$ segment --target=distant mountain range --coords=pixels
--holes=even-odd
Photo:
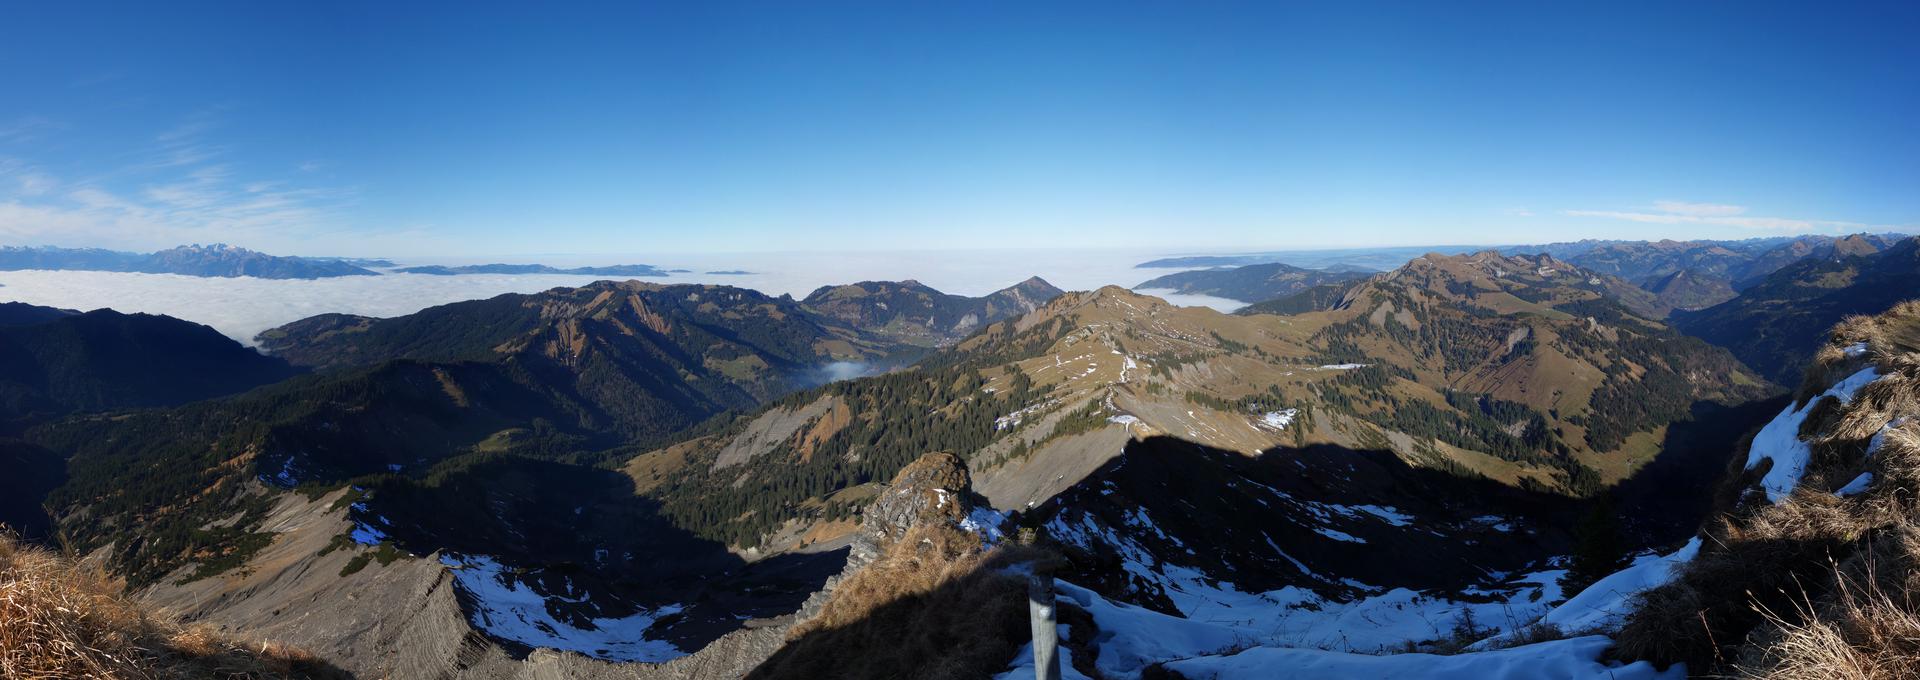
[[[1620,291],[1623,303],[1657,319],[1675,310],[1698,310],[1729,300],[1775,271],[1804,259],[1831,259],[1870,254],[1884,250],[1903,237],[1895,234],[1857,234],[1842,237],[1822,236],[1780,237],[1726,241],[1621,241],[1599,240],[1501,247],[1496,250],[1507,255],[1543,254],[1601,275],[1620,278],[1648,294],[1643,296]],[[1322,286],[1334,286],[1364,277],[1339,275],[1392,269],[1413,258],[1431,252],[1445,256],[1472,251],[1465,247],[1429,249],[1397,248],[1278,252],[1240,255],[1163,258],[1135,265],[1141,268],[1208,268],[1164,276],[1140,283],[1136,289],[1168,288],[1179,292],[1213,295],[1254,303],[1276,301],[1268,311],[1309,311],[1315,298],[1323,301],[1331,295],[1324,290],[1299,300],[1277,301]]]
[[[1748,364],[1764,371],[1771,380],[1789,385],[1797,384],[1815,349],[1827,340],[1827,329],[1851,315],[1872,315],[1886,311],[1897,302],[1920,296],[1920,238],[1909,238],[1880,251],[1853,249],[1826,257],[1808,257],[1786,265],[1748,286],[1737,297],[1698,311],[1676,313],[1671,322],[1680,330],[1728,348]]]
[[[349,276],[370,276],[378,273],[361,265],[375,266],[385,261],[275,256],[223,244],[183,246],[147,254],[94,249],[73,249],[46,247],[0,247],[0,271],[37,270],[72,270],[175,274],[204,277],[250,277],[274,279],[312,279]]]
[[[1886,249],[1903,237],[1898,235],[1858,234],[1841,237],[1819,236],[1783,237],[1729,241],[1602,241],[1594,240],[1501,248],[1502,252],[1513,254],[1547,254],[1584,268],[1622,278],[1655,294],[1661,305],[1671,309],[1700,309],[1724,302],[1783,267],[1807,259],[1831,259],[1870,254]]]
[[[395,263],[387,259],[277,256],[224,244],[202,245],[194,244],[151,253],[138,253],[86,248],[28,247],[0,247],[0,271],[61,270],[175,274],[202,277],[250,277],[270,279],[314,279],[353,276],[374,276],[382,274],[374,268],[393,268]],[[398,273],[434,275],[493,274],[516,275],[549,274],[619,277],[665,277],[670,273],[655,266],[641,264],[561,268],[538,264],[482,264],[457,266],[412,266],[393,270]],[[724,275],[744,272],[711,272]]]
[[[869,332],[901,342],[923,346],[938,346],[952,343],[989,324],[1028,313],[1061,295],[1062,291],[1039,277],[1033,277],[1014,285],[979,298],[946,294],[913,280],[899,282],[869,281],[837,286],[824,286],[812,292],[801,303],[811,310]]]
[[[1208,269],[1175,273],[1150,279],[1133,286],[1138,290],[1170,289],[1178,293],[1207,295],[1249,302],[1258,302],[1288,296],[1316,286],[1340,284],[1366,278],[1374,272],[1344,266],[1331,270],[1315,270],[1279,263],[1266,263],[1219,269]]]
[[[1134,268],[1165,268],[1186,269],[1208,267],[1235,267],[1257,264],[1281,263],[1303,268],[1331,271],[1352,271],[1375,272],[1390,270],[1398,267],[1410,259],[1426,253],[1460,254],[1485,249],[1477,246],[1413,246],[1409,247],[1395,247],[1276,251],[1227,255],[1208,255],[1159,258],[1137,264]]]

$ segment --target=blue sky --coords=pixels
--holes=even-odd
[[[143,249],[214,240],[287,253],[411,256],[1010,247],[1146,247],[1185,251],[1671,237],[1726,238],[1920,228],[1920,4],[1754,3],[1407,3],[1290,7],[1282,3],[839,3],[530,5],[279,2],[93,4],[13,3],[0,21],[0,242]]]

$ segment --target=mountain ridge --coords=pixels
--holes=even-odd
[[[1674,324],[1683,331],[1727,347],[1751,365],[1764,366],[1771,379],[1784,382],[1796,381],[1811,352],[1823,342],[1825,330],[1852,314],[1879,314],[1920,288],[1920,238],[1909,238],[1878,252],[1834,258],[1806,258],[1785,266],[1747,288],[1737,297],[1715,306],[1675,316]]]
[[[970,297],[948,294],[911,279],[897,282],[871,281],[818,287],[799,302],[808,309],[878,335],[917,345],[936,346],[951,344],[984,326],[1030,312],[1064,293],[1040,277],[1035,276],[981,297]]]
[[[1177,293],[1208,295],[1254,303],[1279,298],[1324,285],[1335,285],[1365,278],[1371,274],[1344,269],[1339,271],[1307,269],[1280,263],[1263,263],[1223,269],[1208,269],[1175,273],[1153,278],[1135,285],[1135,289],[1170,289]]]

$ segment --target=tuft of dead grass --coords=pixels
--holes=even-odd
[[[298,650],[274,644],[244,644],[198,626],[184,626],[168,621],[123,595],[121,586],[96,567],[67,560],[49,551],[25,545],[10,536],[0,535],[0,677],[45,680],[88,678],[142,680],[204,679],[243,680],[278,678],[346,678],[350,676]]]
[[[1920,677],[1920,608],[1914,597],[1920,592],[1920,529],[1907,525],[1876,543],[1859,557],[1834,567],[1832,592],[1819,600],[1804,598],[1793,602],[1791,611],[1762,610],[1767,629],[1755,635],[1755,643],[1735,669],[1739,677],[1755,680],[1892,680]]]

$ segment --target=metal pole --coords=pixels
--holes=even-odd
[[[1058,632],[1056,623],[1055,600],[1052,577],[1037,573],[1029,575],[1028,583],[1030,619],[1031,623],[1033,655],[1036,680],[1061,680],[1062,674],[1058,652]]]

